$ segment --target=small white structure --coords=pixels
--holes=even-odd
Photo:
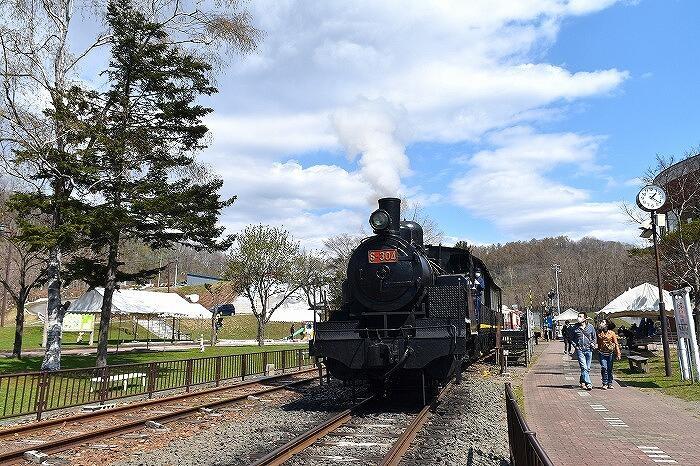
[[[553,320],[558,322],[565,321],[574,321],[578,318],[578,313],[575,309],[569,308],[557,316],[554,317]]]
[[[270,320],[276,322],[308,322],[314,320],[314,311],[309,307],[307,299],[303,292],[298,292],[291,295],[273,314]],[[253,314],[249,299],[241,294],[236,297],[233,303],[236,310],[236,315],[243,314]],[[268,304],[268,308],[271,308],[278,303],[281,297],[273,297]],[[317,310],[317,320],[321,313]]]
[[[656,317],[659,313],[659,294],[658,287],[648,283],[644,283],[636,287],[629,289],[625,292],[613,300],[596,314],[604,314],[609,317]],[[670,292],[663,290],[663,297],[666,309],[670,311],[673,309],[673,302]]]

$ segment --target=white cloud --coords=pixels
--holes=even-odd
[[[561,164],[573,164],[588,170],[595,169],[599,138],[571,134],[538,135],[526,127],[560,113],[571,101],[614,92],[629,74],[616,68],[573,72],[560,65],[540,62],[541,52],[555,41],[563,20],[569,17],[597,12],[617,2],[611,0],[479,0],[443,2],[405,1],[310,2],[269,0],[251,3],[256,24],[266,32],[259,54],[233,63],[227,75],[220,78],[216,114],[209,120],[214,142],[205,157],[224,177],[226,190],[241,197],[226,215],[230,224],[259,220],[261,210],[281,209],[274,219],[296,226],[300,235],[318,236],[309,226],[320,221],[339,232],[348,227],[349,212],[363,220],[372,197],[401,194],[439,201],[460,192],[468,198],[483,198],[482,192],[474,195],[468,178],[453,184],[451,192],[429,193],[416,184],[427,174],[415,174],[405,148],[419,141],[436,142],[479,141],[489,134],[495,149],[474,155],[468,168],[483,175],[479,183],[490,191],[497,190],[517,172],[521,181],[509,184],[510,197],[494,193],[488,203],[506,211],[512,202],[530,207],[544,202],[555,208],[595,202],[587,191],[550,180],[546,173]],[[472,211],[501,225],[486,209],[471,206]],[[323,150],[327,160],[317,165],[305,161],[318,155]],[[350,158],[350,167],[334,158],[344,149]],[[539,150],[554,139],[551,151]],[[492,165],[492,159],[509,161]],[[517,144],[519,152],[507,151]],[[337,222],[334,213],[346,222]]]
[[[551,172],[566,165],[583,168],[593,166],[600,138],[569,133],[545,134],[534,134],[530,128],[517,127],[494,133],[488,140],[496,148],[479,152],[465,161],[469,169],[451,183],[453,201],[481,218],[489,219],[501,229],[516,237],[541,236],[561,234],[576,238],[592,236],[608,239],[633,240],[634,231],[630,228],[618,202],[593,202],[589,191],[558,182]]]

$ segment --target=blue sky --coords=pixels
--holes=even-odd
[[[232,232],[254,222],[284,225],[307,246],[320,246],[329,235],[360,232],[380,196],[403,196],[440,224],[446,245],[460,239],[482,244],[556,235],[635,241],[638,232],[621,211],[621,202],[633,202],[641,176],[657,154],[681,153],[697,143],[698,116],[696,24],[700,3],[688,0],[499,0],[318,2],[258,0],[247,3],[256,26],[266,32],[258,52],[246,57],[233,56],[216,78],[220,93],[206,102],[216,110],[209,120],[212,141],[200,158],[224,179],[224,194],[238,194],[238,201],[225,212],[222,221]],[[87,70],[104,57],[97,56]]]

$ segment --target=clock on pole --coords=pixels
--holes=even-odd
[[[663,207],[666,201],[666,193],[662,187],[655,185],[647,185],[641,189],[637,196],[637,205],[643,210],[650,212],[656,211]]]

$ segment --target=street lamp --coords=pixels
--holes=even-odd
[[[651,234],[654,246],[657,283],[659,295],[659,308],[662,330],[662,342],[664,358],[665,376],[671,376],[670,352],[668,341],[667,317],[663,295],[658,244],[657,219],[657,213],[664,205],[666,201],[666,193],[660,186],[652,185],[647,185],[641,189],[637,196],[637,204],[641,209],[650,213],[651,217]],[[643,231],[642,236],[645,236]]]
[[[556,295],[557,305],[557,315],[561,314],[560,304],[559,287],[559,280],[558,275],[561,271],[561,267],[557,264],[553,264],[552,269],[554,270],[555,276]]]

